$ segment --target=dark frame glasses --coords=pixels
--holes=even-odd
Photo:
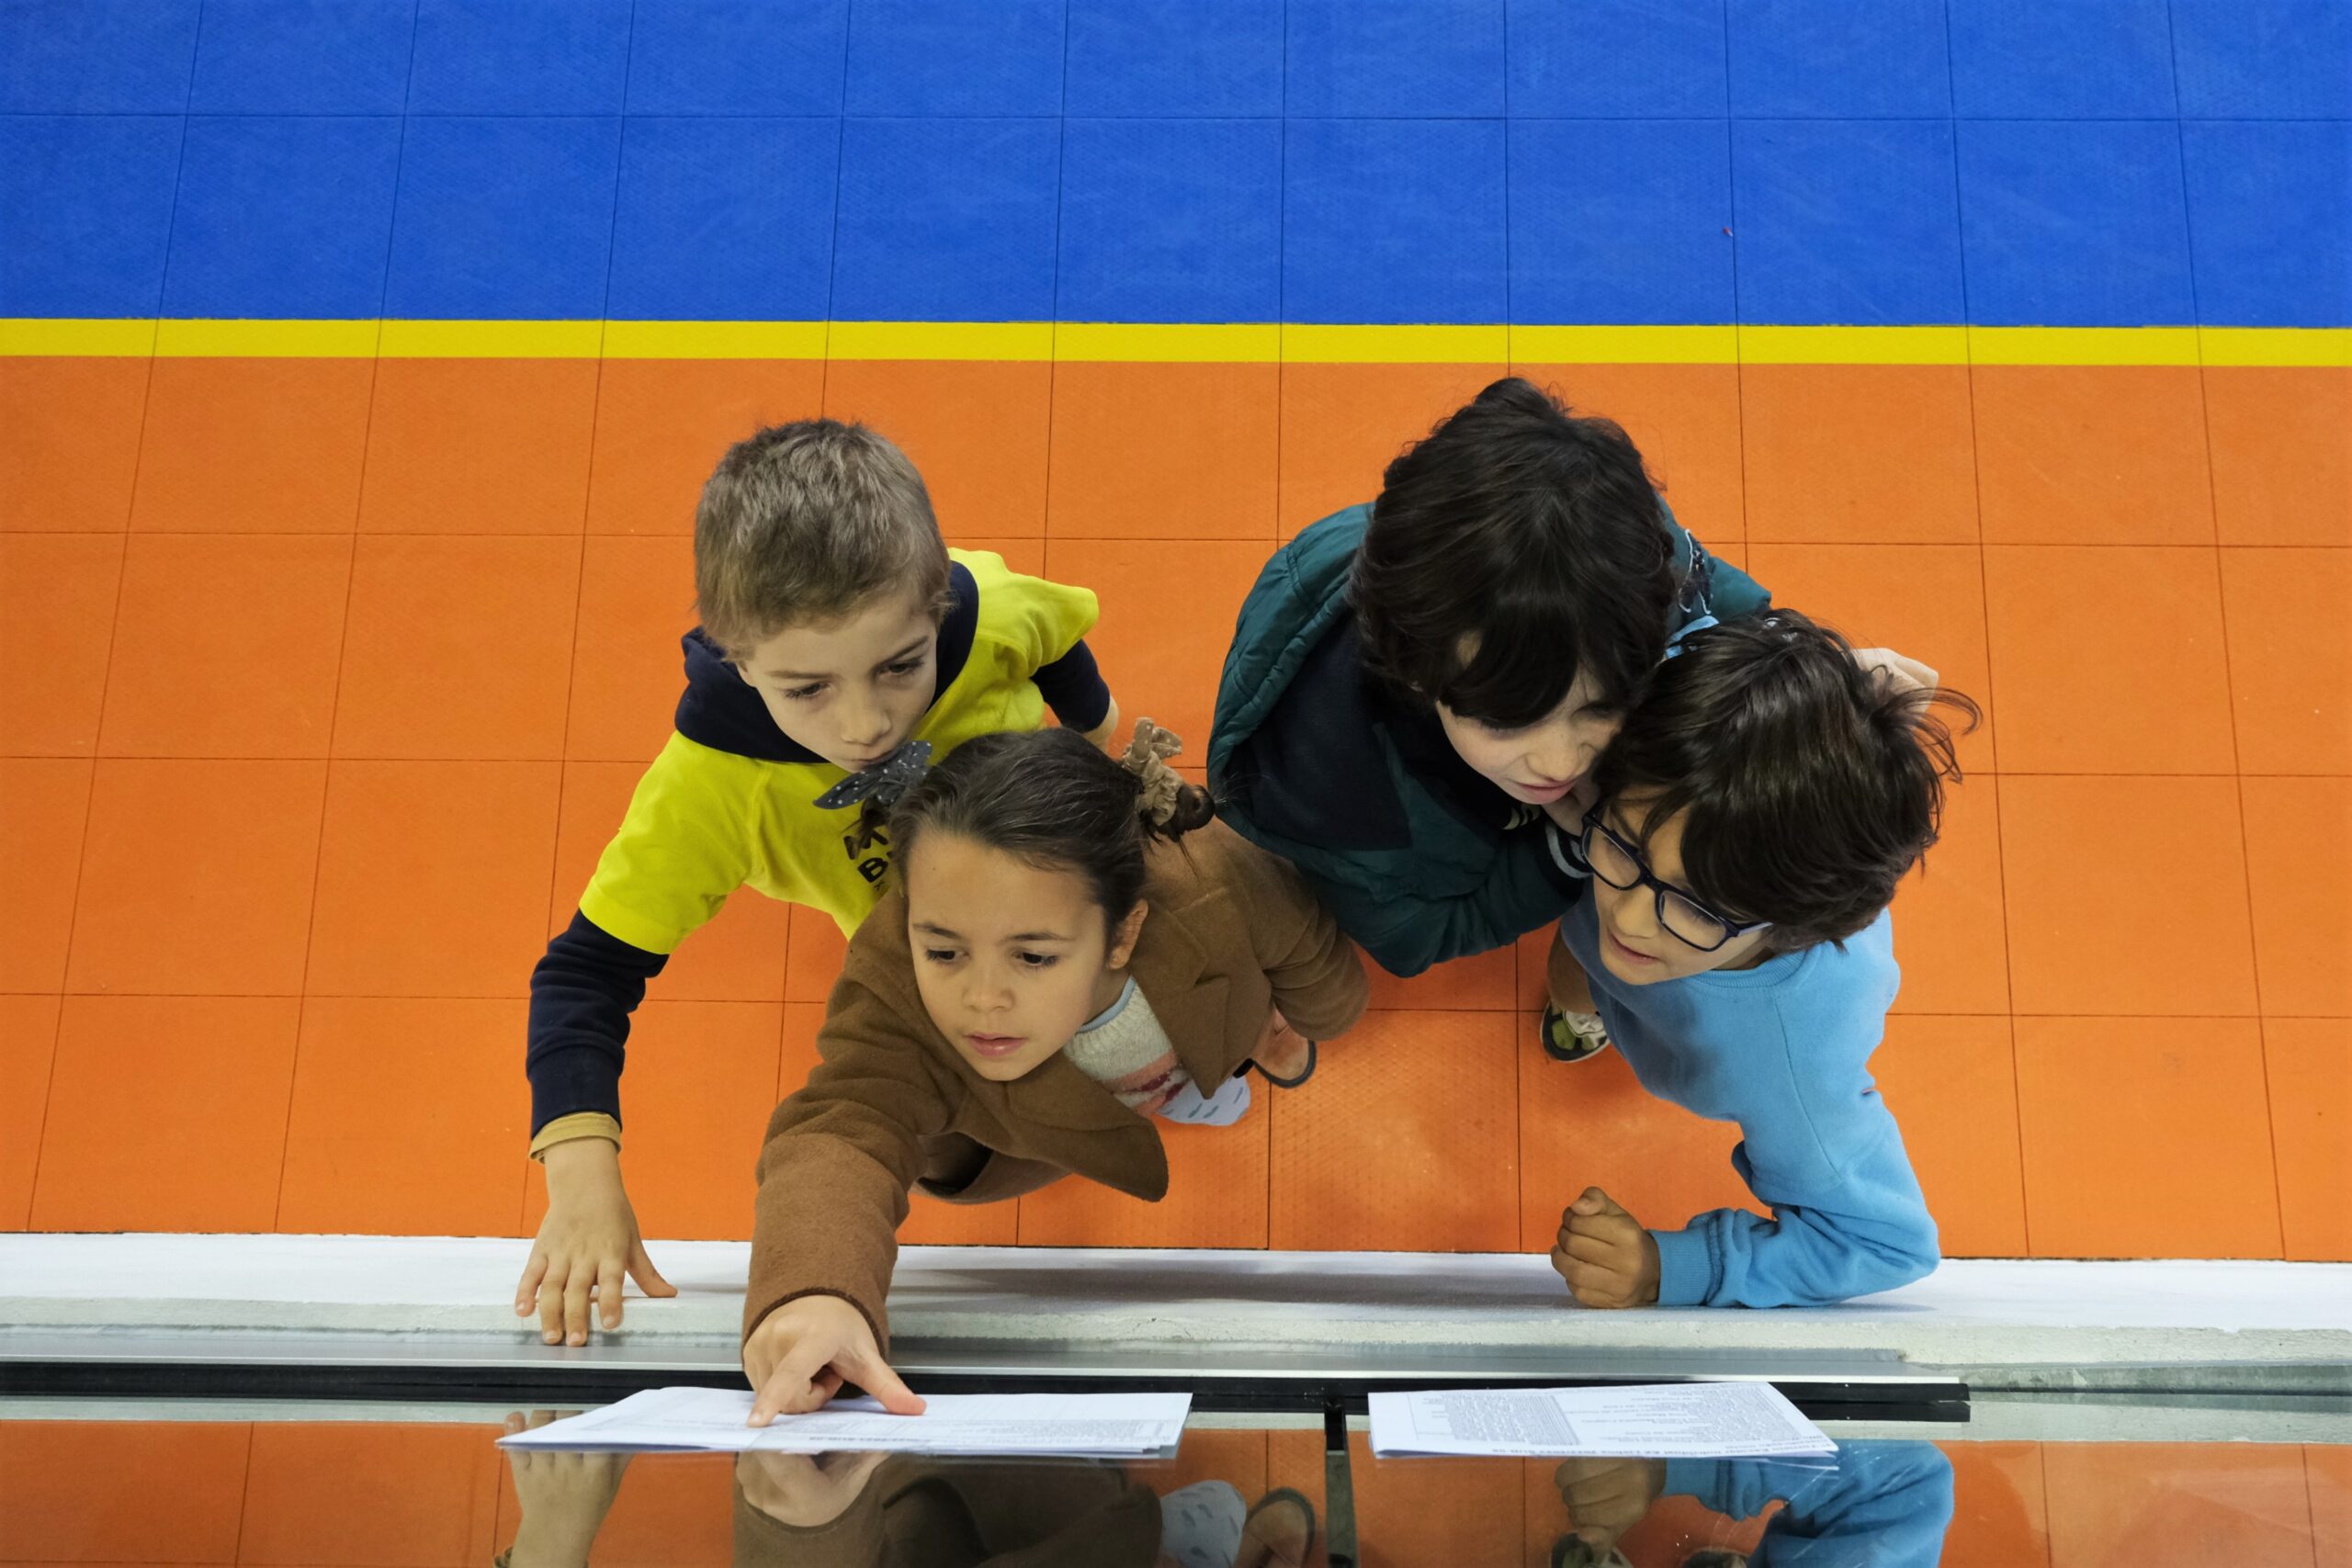
[[[1585,813],[1582,831],[1575,840],[1580,858],[1596,880],[1621,891],[1647,886],[1656,893],[1656,918],[1660,928],[1688,946],[1704,953],[1718,951],[1734,938],[1770,927],[1773,921],[1737,922],[1710,908],[1688,893],[1664,882],[1656,875],[1637,848],[1602,822],[1598,805]],[[1632,881],[1622,881],[1603,871],[1592,853],[1594,836],[1598,835],[1634,869]],[[1703,942],[1679,927],[1669,909],[1678,904],[1691,916],[1712,925],[1721,932],[1712,942]]]

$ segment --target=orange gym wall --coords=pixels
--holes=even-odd
[[[1954,1255],[2352,1257],[2345,1126],[2352,1089],[2352,659],[2341,626],[2352,592],[2352,369],[2177,365],[1454,365],[176,357],[0,356],[0,1226],[526,1234],[539,1214],[520,1062],[528,973],[666,728],[691,595],[686,534],[695,488],[721,445],[756,421],[822,412],[869,419],[906,446],[931,480],[950,538],[1101,594],[1097,649],[1121,702],[1204,745],[1216,676],[1238,599],[1270,549],[1306,521],[1371,494],[1396,446],[1507,367],[1626,423],[1693,530],[1791,604],[1928,660],[1985,705],[1941,846],[1896,906],[1905,986],[1876,1066]],[[1726,1158],[1735,1134],[1647,1099],[1615,1057],[1560,1068],[1532,1046],[1544,949],[1535,938],[1412,981],[1379,980],[1374,1012],[1303,1092],[1266,1096],[1236,1131],[1174,1130],[1171,1197],[1153,1207],[1075,1184],[978,1213],[918,1207],[912,1240],[1484,1249],[1544,1247],[1565,1195],[1597,1181],[1661,1224],[1744,1196]],[[806,1070],[840,938],[748,893],[683,949],[639,1016],[626,1088],[630,1189],[650,1235],[742,1235],[761,1123]]]

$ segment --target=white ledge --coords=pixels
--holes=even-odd
[[[1953,1260],[1914,1286],[1824,1309],[1586,1311],[1569,1303],[1544,1258],[1532,1255],[907,1247],[889,1303],[897,1341],[1018,1341],[1069,1349],[1159,1345],[1295,1352],[1443,1347],[1458,1350],[1891,1351],[1925,1369],[2352,1365],[2352,1265],[2234,1261]],[[516,1319],[510,1303],[528,1244],[509,1238],[144,1235],[0,1235],[0,1336],[10,1330],[459,1334],[537,1344],[536,1323]],[[742,1243],[652,1242],[649,1247],[680,1295],[658,1302],[630,1295],[623,1340],[637,1346],[732,1343],[739,1333],[748,1249]]]

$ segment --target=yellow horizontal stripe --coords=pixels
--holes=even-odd
[[[1007,322],[936,322],[833,321],[831,326],[829,358],[858,360],[946,360],[1043,361],[1052,358],[1055,327],[1051,321]]]
[[[0,318],[0,356],[148,356],[153,350],[157,323],[153,319],[90,319]]]
[[[2352,367],[2352,329],[2239,328],[2206,327],[2199,329],[2204,363],[2210,366],[2241,367]]]
[[[380,324],[375,320],[215,320],[165,319],[159,322],[153,351],[161,356],[219,357],[373,357],[377,352]]]
[[[2209,327],[2084,328],[2080,327],[1611,325],[790,321],[310,321],[0,318],[0,356],[190,356],[670,358],[1123,361],[1142,363],[1913,364],[2352,367],[2352,329]]]
[[[823,321],[609,321],[605,322],[602,354],[607,358],[734,359],[821,359],[827,355],[827,323]]]
[[[600,321],[445,321],[386,320],[379,353],[385,357],[481,358],[595,358],[600,356],[605,323]]]
[[[1196,324],[1061,322],[1055,329],[1054,355],[1057,360],[1072,362],[1216,363],[1272,363],[1280,358],[1284,328],[1277,323]]]
[[[1726,325],[1577,326],[1512,326],[1509,333],[1513,363],[1606,364],[1731,364],[1736,361],[1739,328]]]
[[[1894,327],[1742,325],[1739,329],[1739,360],[1744,364],[1965,365],[1968,361],[1968,329],[1961,325]]]
[[[1282,354],[1284,363],[1508,363],[1510,354],[1510,329],[1503,325],[1403,324],[1399,325],[1288,323],[1282,328]]]
[[[2194,366],[2199,362],[2198,330],[2193,327],[2093,328],[2041,327],[1970,327],[1969,332],[1970,357],[1974,364],[1999,366]]]

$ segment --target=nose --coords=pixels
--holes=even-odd
[[[837,709],[840,736],[845,748],[854,750],[869,748],[876,744],[889,733],[891,723],[889,716],[870,692],[845,693]]]
[[[1611,921],[1625,937],[1646,938],[1658,934],[1656,897],[1653,891],[1645,886],[1637,886],[1630,889],[1606,889],[1611,897],[1609,912]]]
[[[1532,740],[1525,755],[1526,765],[1538,776],[1551,781],[1566,781],[1583,773],[1588,750],[1566,726],[1545,727]]]
[[[1013,995],[1007,975],[999,967],[992,964],[975,964],[971,971],[971,979],[967,988],[966,1006],[978,1017],[1007,1011],[1012,1004]]]

